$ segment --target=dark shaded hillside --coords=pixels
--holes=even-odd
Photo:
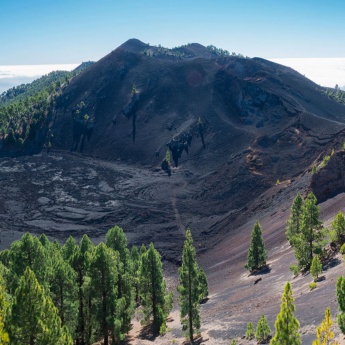
[[[105,57],[73,80],[59,99],[52,128],[55,136],[53,145],[60,149],[81,151],[86,154],[108,159],[154,166],[159,166],[165,154],[168,142],[174,158],[183,151],[178,163],[197,177],[197,186],[193,199],[198,210],[200,201],[208,203],[207,215],[240,208],[276,182],[294,178],[310,166],[339,132],[344,128],[345,116],[345,107],[329,98],[320,87],[291,69],[259,58],[218,57],[199,45],[190,45],[188,57],[174,60],[167,54],[149,56],[143,53],[150,47],[137,40],[130,40]],[[199,116],[203,127],[204,150],[197,126]],[[183,207],[194,208],[189,200]],[[131,92],[134,84],[137,94]],[[87,113],[87,121],[83,118]]]
[[[120,203],[124,211],[114,210],[109,217],[81,222],[73,216],[73,223],[84,228],[106,230],[110,224],[119,224],[128,232],[139,232],[146,240],[159,239],[161,248],[171,247],[170,239],[190,225],[197,240],[204,241],[212,233],[212,243],[221,240],[216,234],[232,232],[249,219],[257,218],[262,210],[279,206],[281,202],[289,201],[297,191],[307,188],[306,178],[298,179],[333,148],[340,149],[344,140],[345,106],[329,98],[322,88],[291,69],[259,58],[250,59],[237,56],[228,56],[197,44],[171,49],[149,46],[137,40],[130,40],[62,86],[56,96],[54,107],[50,109],[42,128],[48,128],[53,150],[73,151],[100,159],[112,161],[112,170],[120,161],[122,169],[137,173],[134,185],[129,177],[118,185],[113,177],[108,182],[111,189],[121,188],[121,196],[128,204]],[[91,207],[78,191],[85,187],[80,179],[64,176],[73,182],[71,189],[64,184],[57,189],[72,195],[61,203],[72,210],[76,202],[85,212],[94,207],[100,212],[108,212],[107,201],[112,202],[120,196],[111,191],[106,201],[104,191],[96,188],[97,201]],[[175,165],[170,178],[160,167],[168,147]],[[41,224],[52,224],[52,230],[57,229],[55,215],[48,212],[36,217],[42,220]],[[64,155],[69,170],[76,164],[82,166],[82,156],[75,160],[72,155]],[[99,169],[100,177],[109,173]],[[63,229],[68,230],[71,225],[67,222]],[[30,168],[25,179],[30,179]],[[169,258],[175,255],[175,247]],[[57,162],[54,169],[59,170]]]

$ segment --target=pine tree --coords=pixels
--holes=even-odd
[[[117,296],[117,291],[118,271],[117,271],[119,256],[110,248],[106,247],[104,243],[100,243],[92,253],[90,260],[89,275],[91,279],[90,284],[94,298],[94,302],[93,305],[95,309],[94,313],[96,324],[97,322],[96,334],[104,339],[104,345],[109,345],[109,336],[112,336],[114,342],[117,343],[122,338],[120,333],[115,335],[119,323],[122,321],[116,318]]]
[[[161,258],[158,252],[151,243],[148,250],[146,252],[141,258],[140,281],[140,291],[141,301],[144,311],[144,320],[148,322],[151,316],[153,317],[152,324],[154,333],[164,333],[165,329],[166,319],[172,308],[172,294],[167,292],[166,284],[164,279]]]
[[[269,343],[272,345],[300,345],[301,343],[300,334],[298,333],[299,327],[299,322],[294,315],[295,310],[294,299],[292,295],[292,290],[291,285],[288,281],[284,288],[284,292],[282,298],[282,302],[280,312],[277,316],[275,323],[275,328],[276,332],[274,336]]]
[[[63,260],[60,252],[55,252],[54,256],[52,259],[52,272],[49,278],[50,288],[50,294],[54,304],[56,306],[63,325],[66,325],[70,333],[74,335],[76,329],[78,312],[77,297],[78,288],[76,280],[77,276],[75,272],[69,264]]]
[[[200,325],[200,317],[199,313],[200,299],[200,288],[198,280],[199,268],[196,259],[196,254],[190,229],[187,229],[186,232],[182,255],[182,264],[179,270],[179,283],[178,290],[179,294],[180,316],[181,321],[184,330],[186,330],[191,343],[193,343],[193,338],[194,330],[199,333]]]
[[[127,246],[127,241],[126,237],[122,228],[116,226],[108,230],[106,237],[106,245],[110,248],[119,253],[120,264],[118,266],[118,270],[117,295],[120,301],[122,298],[121,318],[122,319],[121,332],[124,334],[128,333],[130,329],[132,316],[134,311],[134,295],[131,263],[129,250]]]
[[[208,296],[208,284],[205,272],[204,271],[201,267],[199,270],[198,277],[198,281],[200,288],[200,301],[202,301],[207,300]]]
[[[262,315],[260,318],[256,327],[256,332],[255,336],[256,340],[260,343],[269,339],[271,332],[267,319],[265,315]]]
[[[259,222],[257,221],[254,226],[251,236],[251,240],[250,247],[248,253],[248,261],[246,265],[244,266],[251,272],[258,269],[266,265],[267,252],[265,249],[263,240],[262,235],[262,231]]]
[[[246,339],[250,340],[254,338],[255,336],[255,331],[254,326],[252,322],[249,322],[247,325],[246,333],[245,335]]]
[[[339,276],[337,280],[336,287],[336,291],[339,308],[341,312],[337,317],[337,321],[340,329],[343,334],[345,334],[345,279],[343,276]]]
[[[5,296],[5,289],[4,282],[1,275],[0,276],[0,345],[8,345],[9,343],[9,338],[8,333],[4,330],[5,324],[4,325],[5,318],[5,311],[7,307],[7,302]]]
[[[286,232],[286,236],[289,241],[291,245],[293,245],[294,239],[294,237],[300,233],[301,221],[301,215],[303,204],[303,200],[300,194],[298,192],[294,200],[290,209],[290,216],[287,222]]]
[[[61,253],[64,260],[68,262],[73,256],[77,247],[77,245],[75,239],[71,236],[70,235],[62,248],[62,249]]]
[[[28,266],[34,273],[37,279],[40,284],[46,286],[47,284],[47,275],[49,271],[47,264],[47,253],[43,246],[37,237],[33,236],[29,233],[25,233],[19,241],[13,242],[10,248],[10,267],[12,275],[11,289],[10,293],[14,291],[18,285],[19,279],[24,273],[24,272]]]
[[[322,272],[322,264],[320,260],[318,255],[315,255],[313,258],[312,263],[310,268],[310,272],[315,281]]]
[[[313,193],[309,193],[306,199],[302,208],[301,219],[301,230],[299,235],[294,237],[295,254],[296,260],[297,258],[299,268],[304,269],[309,269],[313,258],[313,254],[321,252],[322,245],[322,241],[325,235],[322,225],[321,221],[319,219],[319,208],[316,204],[316,198]]]
[[[332,231],[331,232],[331,237],[333,241],[337,242],[341,242],[345,234],[345,218],[343,213],[341,212],[339,212],[331,223],[331,227]]]
[[[89,280],[86,276],[87,276],[87,270],[89,265],[89,261],[91,253],[94,247],[87,235],[84,235],[80,243],[80,246],[75,245],[73,254],[70,258],[69,261],[72,267],[76,273],[76,280],[78,292],[78,320],[76,329],[77,333],[77,345],[89,345],[91,341],[91,329],[90,331],[91,323],[90,317],[91,313],[91,293],[85,294],[86,291],[89,292],[89,289],[83,286],[88,284]]]
[[[43,345],[47,344],[68,345],[73,345],[72,339],[65,328],[61,326],[61,321],[50,297],[45,295],[44,289],[40,286],[33,272],[28,266],[20,280],[19,285],[14,294],[9,321],[9,328],[11,344],[16,345]]]
[[[334,338],[334,333],[332,330],[332,326],[333,322],[331,319],[330,307],[325,310],[325,318],[322,322],[322,324],[318,327],[317,328],[316,332],[317,340],[313,341],[312,345],[339,345],[339,343],[333,340]]]
[[[138,305],[139,302],[139,298],[140,278],[140,272],[141,256],[137,247],[133,245],[131,252],[131,273],[133,282],[133,286],[135,291],[135,300]]]

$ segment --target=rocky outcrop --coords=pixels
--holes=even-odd
[[[343,192],[345,192],[345,151],[339,151],[330,157],[329,162],[323,167],[319,168],[317,172],[314,174],[312,176],[310,187],[311,190],[315,195],[318,201],[318,202],[322,202]]]

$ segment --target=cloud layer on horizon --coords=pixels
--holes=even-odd
[[[341,88],[345,89],[345,58],[287,58],[283,59],[271,59],[271,61],[290,67],[294,69],[316,83],[322,86],[333,87],[337,84]]]
[[[28,83],[40,77],[53,71],[60,70],[65,70],[70,71],[78,66],[78,64],[56,64],[52,65],[16,65],[0,66],[0,93],[5,91],[12,87],[20,85],[24,83]]]
[[[287,58],[283,59],[271,59],[271,61],[284,65],[289,66],[321,86],[333,87],[337,84],[345,90],[345,58]],[[53,65],[18,65],[0,66],[0,93],[1,93],[15,86],[25,83],[29,83],[43,75],[55,70],[71,70],[77,67],[79,64],[55,64]]]

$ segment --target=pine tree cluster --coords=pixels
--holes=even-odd
[[[10,249],[0,252],[0,345],[15,344],[89,345],[102,339],[104,345],[121,343],[129,332],[135,307],[142,310],[143,318],[142,323],[151,326],[154,334],[166,332],[166,319],[173,306],[173,294],[168,291],[163,272],[161,257],[152,242],[148,248],[143,245],[140,250],[135,246],[129,251],[126,238],[122,229],[116,226],[108,230],[105,243],[101,242],[96,247],[85,234],[78,245],[73,237],[69,237],[63,246],[56,241],[51,242],[43,233],[39,238],[28,233],[11,245]],[[185,291],[192,287],[197,306],[193,305],[197,310],[200,303],[208,295],[206,275],[197,265],[195,259],[195,248],[188,247],[192,254],[187,264],[183,253],[181,272],[187,272],[190,267],[196,268],[194,281],[189,287],[184,279],[180,279],[181,302]],[[200,320],[196,323],[196,315],[193,308],[192,321],[198,331],[200,325]],[[186,243],[192,244],[190,230],[187,230]]]

